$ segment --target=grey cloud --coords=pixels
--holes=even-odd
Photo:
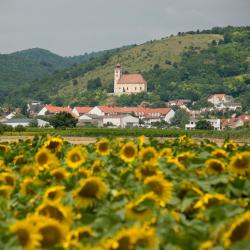
[[[237,25],[250,25],[249,13],[250,9],[250,0],[0,0],[0,53],[6,53],[18,50],[34,47],[42,47],[53,51],[62,55],[72,55],[137,43],[166,36],[179,31],[183,31],[210,28],[214,26]]]

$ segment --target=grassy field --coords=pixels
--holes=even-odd
[[[104,85],[106,85],[113,82],[113,69],[116,64],[120,62],[123,66],[124,71],[128,71],[130,73],[136,73],[151,70],[156,63],[162,68],[171,67],[165,63],[166,58],[173,63],[179,61],[181,57],[181,54],[183,51],[191,46],[196,47],[203,49],[207,48],[209,43],[210,43],[214,40],[218,40],[222,39],[222,35],[208,34],[200,34],[198,35],[193,35],[177,36],[166,38],[160,40],[152,41],[139,45],[116,54],[110,58],[108,62],[104,65],[99,67],[93,71],[88,72],[83,76],[77,77],[78,85],[73,87],[73,82],[71,81],[62,88],[58,95],[62,96],[66,100],[72,100],[82,92],[83,93],[86,88],[88,81],[95,79],[99,77]]]

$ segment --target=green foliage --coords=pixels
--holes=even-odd
[[[15,128],[15,131],[20,132],[22,132],[26,130],[26,128],[25,127],[21,125],[17,125]]]
[[[70,113],[65,112],[61,112],[57,114],[50,119],[50,123],[53,127],[57,129],[58,128],[71,128],[76,127],[77,121]]]
[[[205,120],[201,120],[197,122],[196,125],[196,129],[203,130],[212,130],[213,128],[211,124],[209,124],[211,123]]]
[[[174,126],[181,128],[185,128],[185,123],[186,125],[189,121],[190,116],[189,115],[186,111],[182,109],[179,109],[175,111],[175,115],[171,120],[171,124]]]

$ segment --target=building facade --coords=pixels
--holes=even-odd
[[[115,68],[114,75],[114,93],[115,95],[128,94],[144,92],[147,92],[147,83],[141,74],[123,74],[122,71],[122,66],[119,64],[117,64]]]

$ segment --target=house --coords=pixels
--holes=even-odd
[[[139,118],[131,116],[132,115],[117,115],[113,116],[104,116],[103,119],[103,124],[106,125],[115,125],[113,126],[123,128],[130,127],[138,127],[139,125]]]
[[[235,125],[234,127],[237,128],[237,127],[241,127],[245,125],[250,124],[250,115],[247,115],[243,114],[245,115],[240,115],[240,116],[236,118]]]
[[[214,106],[218,106],[219,104],[226,103],[234,102],[234,101],[233,97],[225,94],[213,94],[215,95],[211,95],[208,99],[208,102],[212,103]]]
[[[106,116],[123,114],[128,114],[132,115],[141,119],[143,119],[146,117],[151,117],[151,119],[163,120],[169,123],[170,123],[170,120],[174,117],[175,113],[171,108],[153,108],[133,107],[118,107],[100,106],[96,106],[87,113],[90,114],[100,116]]]
[[[221,130],[221,120],[219,119],[204,119],[210,123],[214,130]],[[197,119],[191,119],[188,124],[185,125],[185,129],[187,130],[191,130],[196,129],[196,125],[198,121]]]
[[[71,113],[72,111],[70,107],[69,106],[67,107],[60,107],[49,105],[46,104],[38,113],[37,115],[40,116],[50,115],[54,115],[61,112],[66,112]]]
[[[8,125],[14,128],[20,125],[24,127],[28,127],[30,123],[31,121],[32,123],[32,119],[24,118],[20,118],[22,119],[11,119],[4,122],[3,123],[3,124]]]
[[[37,101],[31,101],[33,102],[29,102],[27,105],[27,111],[32,117],[37,115],[39,111],[43,108],[43,104],[42,106],[41,102]]]
[[[79,117],[83,115],[88,113],[92,108],[93,110],[93,107],[85,106],[81,107],[74,107],[72,111],[72,113],[75,117]]]
[[[122,70],[122,66],[119,64],[117,64],[114,71],[114,93],[115,95],[128,94],[144,92],[147,92],[147,83],[141,74],[123,74]]]
[[[102,127],[103,125],[103,121],[101,116],[94,115],[88,114],[84,114],[78,118],[78,121],[77,126],[81,126],[92,125],[99,127]]]

